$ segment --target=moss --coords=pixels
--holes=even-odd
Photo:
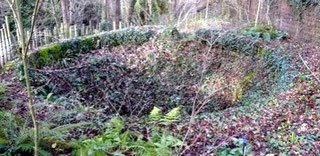
[[[87,38],[83,39],[74,39],[70,40],[50,46],[39,50],[35,53],[30,55],[29,57],[29,61],[31,66],[40,68],[44,66],[48,66],[53,64],[56,61],[62,58],[67,57],[72,57],[79,53],[85,53],[90,51],[96,49],[94,39],[92,38]]]
[[[39,50],[38,53],[38,62],[40,66],[42,66],[49,65],[51,62],[51,56],[50,58],[48,50],[44,49],[46,50]]]
[[[84,38],[86,39],[81,39],[80,42],[80,46],[82,47],[83,51],[90,51],[95,49],[96,47],[95,48],[95,43],[93,38]]]
[[[258,49],[257,55],[258,53],[259,58],[268,58],[274,51],[274,50],[270,48],[260,47]]]
[[[253,79],[257,76],[257,72],[250,72],[252,73],[248,73],[244,78],[245,79],[241,81],[234,90],[233,93],[233,99],[232,101],[234,102],[242,99],[243,95],[243,91],[244,93],[243,89],[248,86],[252,79]]]
[[[45,66],[49,66],[53,64],[63,58],[70,57],[68,58],[75,57],[80,53],[86,53],[93,50],[98,49],[102,47],[107,47],[109,48],[121,45],[136,44],[141,44],[147,42],[153,35],[153,31],[146,29],[142,29],[138,30],[131,28],[124,29],[117,31],[107,32],[85,38],[80,38],[72,39],[41,49],[36,52],[29,55],[29,63],[30,67],[37,68],[41,68]],[[21,70],[19,67],[17,71]]]
[[[62,54],[61,49],[62,49],[60,44],[56,44],[56,45],[51,46],[41,49],[37,52],[38,56],[38,61],[40,66],[43,66],[52,64],[54,60],[56,60],[62,57]]]
[[[243,81],[240,83],[240,87],[244,88],[244,87],[248,86],[248,85],[252,79],[256,77],[257,76],[257,72],[253,72],[249,73],[245,76]]]

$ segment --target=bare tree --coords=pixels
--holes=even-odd
[[[121,18],[121,4],[120,0],[114,0],[114,8],[115,6],[113,20],[115,23],[116,30],[117,29],[119,29]]]
[[[30,45],[35,25],[37,19],[40,6],[40,0],[36,1],[34,10],[32,15],[31,26],[31,32],[29,36],[25,36],[25,27],[23,23],[22,15],[21,10],[20,0],[6,0],[13,14],[15,22],[18,28],[19,44],[19,48],[21,51],[23,61],[24,69],[24,73],[27,89],[27,96],[28,106],[32,120],[34,128],[34,155],[37,156],[39,155],[39,129],[37,121],[35,107],[34,109],[33,103],[32,92],[29,73],[28,66],[28,57],[29,45]]]
[[[128,13],[127,18],[127,22],[128,24],[132,23],[132,17],[134,13],[134,7],[136,3],[136,0],[130,0],[129,3]]]
[[[210,1],[210,0],[207,0],[206,7],[206,12],[205,17],[207,23],[208,21],[209,7]]]
[[[104,19],[103,19],[105,22],[109,20],[110,18],[110,1],[108,0],[104,0]]]
[[[50,2],[52,6],[52,12],[56,22],[56,26],[59,27],[60,27],[61,24],[58,13],[57,14],[56,4],[55,0],[50,0]]]
[[[198,5],[198,6],[196,10],[196,12],[200,12],[205,9],[212,5],[212,3],[211,2],[207,0],[208,1],[201,1]]]
[[[63,18],[63,24],[65,25],[69,25],[70,23],[70,15],[69,11],[70,13],[69,8],[69,0],[61,0],[61,7]]]
[[[260,14],[260,10],[262,5],[262,1],[264,0],[259,0],[258,7],[256,15],[255,23],[255,27],[257,27]]]

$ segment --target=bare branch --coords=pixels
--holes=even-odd
[[[32,24],[31,28],[30,32],[31,32],[29,36],[29,40],[28,38],[26,46],[26,52],[25,54],[26,56],[29,49],[29,45],[32,39],[32,37],[34,33],[35,24],[37,19],[38,14],[40,7],[40,0],[37,0],[36,3],[33,13],[32,17],[32,21],[31,26]],[[24,57],[26,57],[25,55]]]
[[[309,71],[311,74],[318,82],[320,85],[320,80],[317,76],[310,68],[307,64],[307,63],[303,58],[299,52],[298,54],[299,56],[304,65]]]

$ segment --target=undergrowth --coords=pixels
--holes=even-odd
[[[30,74],[35,93],[41,104],[36,104],[39,114],[39,120],[49,122],[41,124],[44,132],[52,130],[56,131],[57,136],[51,135],[55,140],[48,141],[43,139],[43,150],[50,149],[55,154],[67,153],[74,148],[74,154],[81,155],[170,155],[180,152],[186,154],[249,155],[268,147],[268,152],[293,152],[285,148],[315,140],[319,137],[310,133],[304,139],[301,132],[306,126],[290,124],[293,120],[287,118],[288,108],[293,108],[306,111],[299,114],[309,113],[314,116],[313,110],[317,106],[310,104],[318,98],[301,92],[306,88],[310,88],[311,92],[316,92],[315,85],[310,84],[303,86],[298,94],[302,96],[294,103],[302,104],[288,107],[286,103],[279,99],[279,92],[289,92],[297,79],[298,67],[283,49],[270,48],[264,45],[265,41],[283,40],[288,36],[270,26],[259,26],[254,28],[250,27],[237,31],[222,32],[218,30],[202,29],[193,34],[181,34],[174,28],[168,29],[157,35],[152,31],[145,30],[137,32],[131,31],[123,31],[116,33],[107,33],[91,38],[71,41],[41,50],[41,54],[30,56],[36,58],[30,62]],[[195,123],[187,123],[193,109],[200,109]],[[20,77],[24,75],[19,65],[18,70]],[[10,145],[6,142],[3,147],[8,149]],[[64,131],[59,130],[61,126],[66,126]],[[61,54],[54,51],[63,49]],[[260,112],[265,114],[261,116]]]
[[[183,145],[183,142],[169,133],[169,132],[163,129],[161,130],[155,126],[146,127],[148,128],[147,132],[142,133],[142,132],[130,130],[134,127],[130,127],[130,125],[126,125],[124,121],[120,117],[115,117],[107,123],[105,132],[103,134],[92,139],[82,141],[78,143],[78,149],[75,151],[76,155],[86,156],[113,155],[134,155],[155,156],[159,155],[168,156],[173,154],[172,151],[173,148]],[[159,109],[155,107],[149,116],[149,120],[157,122],[158,125],[160,121],[163,124],[169,124],[177,120],[180,113],[178,108],[173,109],[168,113],[166,115],[162,116]]]

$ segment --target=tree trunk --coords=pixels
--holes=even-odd
[[[63,17],[63,23],[64,25],[68,25],[70,24],[70,20],[69,7],[69,0],[61,0],[61,6]]]
[[[211,2],[205,1],[201,1],[199,5],[196,10],[197,14],[198,13],[207,8],[211,6],[213,4]]]
[[[179,16],[179,12],[177,6],[178,8],[178,0],[171,0],[170,11],[170,20],[174,20],[175,19]]]
[[[108,0],[104,0],[104,19],[103,19],[106,23],[110,18],[110,1]]]
[[[64,32],[63,32],[65,37],[68,38],[69,38],[69,33],[70,35],[69,31],[70,23],[70,17],[69,4],[69,0],[61,0],[61,6],[63,17],[63,24]]]
[[[134,12],[134,8],[136,1],[137,0],[130,0],[129,5],[127,18],[127,22],[128,24],[133,23],[132,19]]]
[[[56,26],[59,28],[61,25],[61,23],[57,12],[55,0],[49,0],[51,1],[52,9],[53,12],[52,12],[56,22]]]
[[[114,0],[115,2],[115,6],[114,4],[115,9],[114,10],[114,17],[113,22],[114,20],[115,24],[116,29],[119,29],[119,27],[121,19],[121,5],[120,0]]]
[[[16,3],[17,18],[18,19],[16,19],[20,34],[19,35],[21,40],[20,41],[19,46],[21,47],[23,59],[24,71],[25,78],[27,89],[27,97],[28,105],[32,120],[34,127],[34,151],[34,155],[37,156],[39,155],[39,137],[38,139],[39,134],[38,125],[35,110],[33,106],[32,92],[31,87],[29,72],[28,67],[28,57],[27,53],[28,51],[27,49],[28,45],[26,45],[26,39],[23,22],[22,21],[21,11],[20,4],[19,0],[16,0],[15,5]]]
[[[255,27],[257,27],[259,18],[260,12],[262,1],[263,0],[259,0],[258,7],[256,15],[255,23]]]

